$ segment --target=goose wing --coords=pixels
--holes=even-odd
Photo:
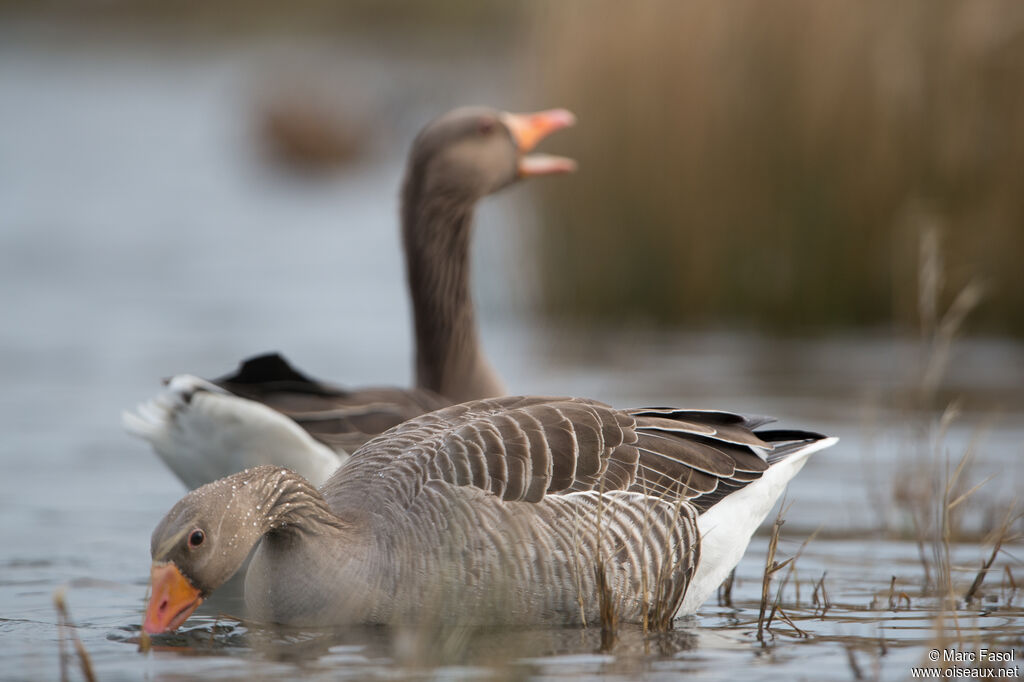
[[[215,384],[235,395],[263,404],[285,415],[316,439],[336,450],[351,452],[374,436],[413,417],[449,405],[449,401],[430,391],[422,389],[372,388],[352,390],[310,378],[295,368],[281,354],[269,353],[244,360],[235,372],[214,380]]]
[[[777,456],[822,437],[803,431],[755,431],[771,420],[723,412],[656,408],[619,410],[599,402],[585,399],[512,396],[464,403],[417,417],[367,442],[323,487],[326,497],[351,502],[369,497],[403,506],[410,505],[428,480],[441,480],[457,486],[471,486],[491,493],[506,501],[538,502],[546,496],[586,491],[631,491],[667,499],[688,501],[703,510],[725,495],[760,477]]]

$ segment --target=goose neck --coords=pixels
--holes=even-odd
[[[346,525],[330,508],[318,490],[308,481],[297,473],[283,467],[268,467],[269,471],[259,479],[255,506],[256,522],[263,534],[289,534],[306,536],[328,534],[344,529]]]
[[[434,193],[428,196],[407,188],[403,221],[403,230],[408,282],[412,303],[416,350],[416,384],[455,400],[494,395],[488,366],[481,352],[470,286],[469,258],[474,202],[463,197]]]

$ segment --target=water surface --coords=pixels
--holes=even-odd
[[[995,474],[967,519],[979,531],[992,522],[990,511],[1021,489],[1024,424],[1024,347],[986,339],[958,345],[944,390],[965,397],[965,409],[936,449],[929,441],[937,415],[911,409],[921,352],[917,342],[875,337],[781,340],[736,333],[657,334],[634,327],[569,331],[530,315],[530,188],[520,186],[483,206],[474,264],[484,343],[513,392],[585,395],[620,405],[677,404],[775,414],[787,423],[841,435],[840,445],[815,457],[790,488],[780,556],[791,556],[812,531],[823,529],[800,558],[782,604],[797,629],[777,622],[764,643],[757,641],[756,624],[767,538],[758,536],[739,567],[731,606],[713,603],[666,635],[651,636],[627,626],[606,652],[598,628],[531,631],[278,631],[239,622],[238,593],[217,595],[175,636],[159,639],[149,655],[136,651],[149,567],[149,533],[184,490],[153,454],[120,430],[118,414],[158,390],[159,378],[182,370],[214,377],[257,351],[282,350],[306,371],[352,385],[409,382],[410,344],[395,204],[404,148],[422,121],[458,102],[502,102],[500,54],[473,76],[441,64],[434,73],[399,54],[380,55],[367,46],[331,46],[318,58],[390,115],[363,160],[335,175],[300,179],[266,163],[254,142],[251,114],[263,67],[287,48],[212,48],[36,43],[11,30],[0,43],[0,166],[0,462],[0,679],[55,679],[61,674],[54,590],[64,586],[77,633],[91,654],[99,679],[147,679],[536,678],[676,679],[681,673],[715,679],[746,669],[765,679],[871,676],[903,680],[936,639],[936,601],[920,593],[923,573],[907,517],[893,505],[894,481],[978,447],[971,480]],[[994,587],[986,601],[957,613],[962,639],[1020,648],[1024,630],[1019,595]],[[987,547],[966,543],[953,547],[958,579],[968,583]],[[811,603],[811,585],[823,575],[832,604],[826,612]],[[1005,559],[1023,583],[1019,543]],[[911,601],[889,605],[891,577]]]

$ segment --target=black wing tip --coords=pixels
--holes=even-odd
[[[220,378],[215,381],[220,384],[226,383],[237,384],[260,384],[282,382],[292,382],[314,384],[319,384],[297,370],[279,352],[270,352],[244,359],[235,372]]]
[[[639,417],[647,416],[673,419],[694,420],[712,424],[735,426],[746,428],[752,431],[777,420],[774,417],[750,414],[743,414],[726,410],[712,409],[699,409],[657,406],[629,409],[630,414]]]
[[[829,438],[830,437],[820,433],[805,430],[793,429],[773,429],[758,431],[754,433],[763,440],[773,446],[772,450],[767,454],[767,461],[770,466],[785,459],[791,455],[802,450],[812,444]]]
[[[753,432],[764,441],[770,443],[782,443],[791,441],[808,442],[813,442],[826,439],[827,435],[812,431],[800,429],[763,429]]]

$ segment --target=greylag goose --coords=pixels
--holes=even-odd
[[[480,348],[469,282],[469,247],[475,205],[480,199],[524,177],[567,172],[576,167],[571,159],[529,152],[548,134],[574,124],[574,116],[563,108],[530,114],[513,114],[482,108],[460,108],[426,125],[412,144],[403,188],[401,217],[408,281],[414,319],[416,387],[411,389],[376,388],[352,391],[308,378],[275,353],[246,360],[235,373],[210,382],[188,374],[172,377],[159,395],[122,416],[125,430],[147,441],[168,466],[190,489],[258,464],[276,464],[293,469],[316,484],[324,482],[348,453],[371,437],[414,416],[456,402],[504,394],[504,387]]]
[[[638,623],[655,610],[672,615],[693,614],[740,559],[754,531],[810,454],[833,444],[836,439],[804,431],[763,429],[768,420],[722,412],[661,408],[617,410],[595,401],[565,398],[505,397],[456,405],[414,418],[363,444],[319,490],[289,469],[261,465],[191,491],[171,509],[152,534],[151,595],[143,626],[151,634],[177,629],[209,594],[233,575],[256,547],[244,579],[248,614],[259,621],[300,626],[406,622],[424,618],[467,624],[573,624],[597,622],[600,611],[595,567],[603,566],[619,619]]]

